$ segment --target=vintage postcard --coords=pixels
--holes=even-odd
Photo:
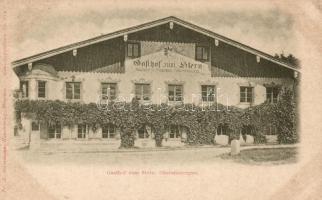
[[[2,0],[1,5],[1,78],[0,86],[1,110],[0,177],[1,195],[6,199],[105,200],[131,199],[135,200],[196,199],[250,200],[275,199],[322,199],[322,189],[321,100],[322,1],[254,1],[250,0],[232,1],[91,1],[39,1]]]

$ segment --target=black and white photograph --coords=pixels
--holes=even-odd
[[[303,3],[264,1],[260,3],[255,1],[186,1],[182,2],[116,1],[24,1],[4,2],[2,51],[4,67],[1,72],[3,76],[2,123],[1,168],[2,191],[7,199],[59,199],[63,200],[114,199],[156,200],[173,199],[321,199],[318,188],[322,186],[321,175],[321,157],[311,160],[310,154],[322,152],[315,147],[319,133],[316,126],[304,126],[306,120],[312,123],[320,117],[317,97],[308,96],[307,93],[318,96],[318,82],[314,82],[317,65],[308,66],[307,62],[317,62],[314,57],[319,51],[314,49],[313,37],[318,37],[322,3],[318,1]],[[313,74],[309,80],[305,73],[311,66]],[[304,169],[317,175],[315,180]],[[315,26],[316,32],[309,30]],[[302,11],[304,17],[299,19]]]

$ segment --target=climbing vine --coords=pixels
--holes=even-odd
[[[103,108],[94,103],[85,104],[55,100],[16,100],[15,105],[15,109],[17,113],[25,113],[27,117],[35,116],[37,120],[50,124],[59,123],[63,125],[71,125],[79,123],[86,123],[94,132],[98,127],[109,123],[113,124],[121,130],[121,148],[129,148],[134,146],[135,132],[138,129],[144,124],[151,126],[155,133],[155,138],[156,146],[162,146],[163,135],[170,125],[178,125],[187,129],[187,143],[191,145],[198,144],[214,144],[214,137],[216,132],[216,128],[221,124],[227,125],[229,130],[229,135],[231,139],[238,138],[241,130],[243,126],[249,126],[253,127],[252,132],[255,138],[255,142],[264,142],[263,137],[265,125],[272,124],[278,128],[279,132],[278,138],[280,143],[293,143],[297,141],[298,137],[296,131],[296,106],[292,99],[292,93],[287,90],[281,96],[281,100],[276,104],[265,103],[245,109],[241,109],[236,107],[228,107],[221,105],[216,105],[205,107],[189,104],[174,106],[170,106],[166,104],[156,105],[143,105],[134,99],[131,103],[121,102],[111,102]]]

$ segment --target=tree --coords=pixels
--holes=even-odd
[[[299,59],[294,56],[291,54],[290,54],[287,56],[284,55],[284,53],[280,54],[279,56],[279,54],[275,54],[275,56],[274,57],[282,61],[290,64],[296,67],[299,67],[300,63],[299,64]]]

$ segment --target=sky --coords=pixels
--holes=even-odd
[[[161,5],[153,2],[145,2],[133,4],[129,3],[122,3],[118,1],[88,1],[56,1],[56,3],[49,1],[37,4],[28,1],[20,5],[16,4],[14,9],[10,13],[11,18],[10,24],[12,47],[11,51],[13,60],[31,56],[35,54],[104,34],[169,16],[175,16],[252,47],[270,54],[281,53],[287,54],[291,53],[296,56],[296,42],[294,30],[294,22],[291,16],[280,10],[273,4],[267,4],[233,3],[233,1],[228,1],[228,3],[215,3],[208,1],[201,3],[196,3],[194,0],[189,3],[181,3],[175,0],[169,1]]]

